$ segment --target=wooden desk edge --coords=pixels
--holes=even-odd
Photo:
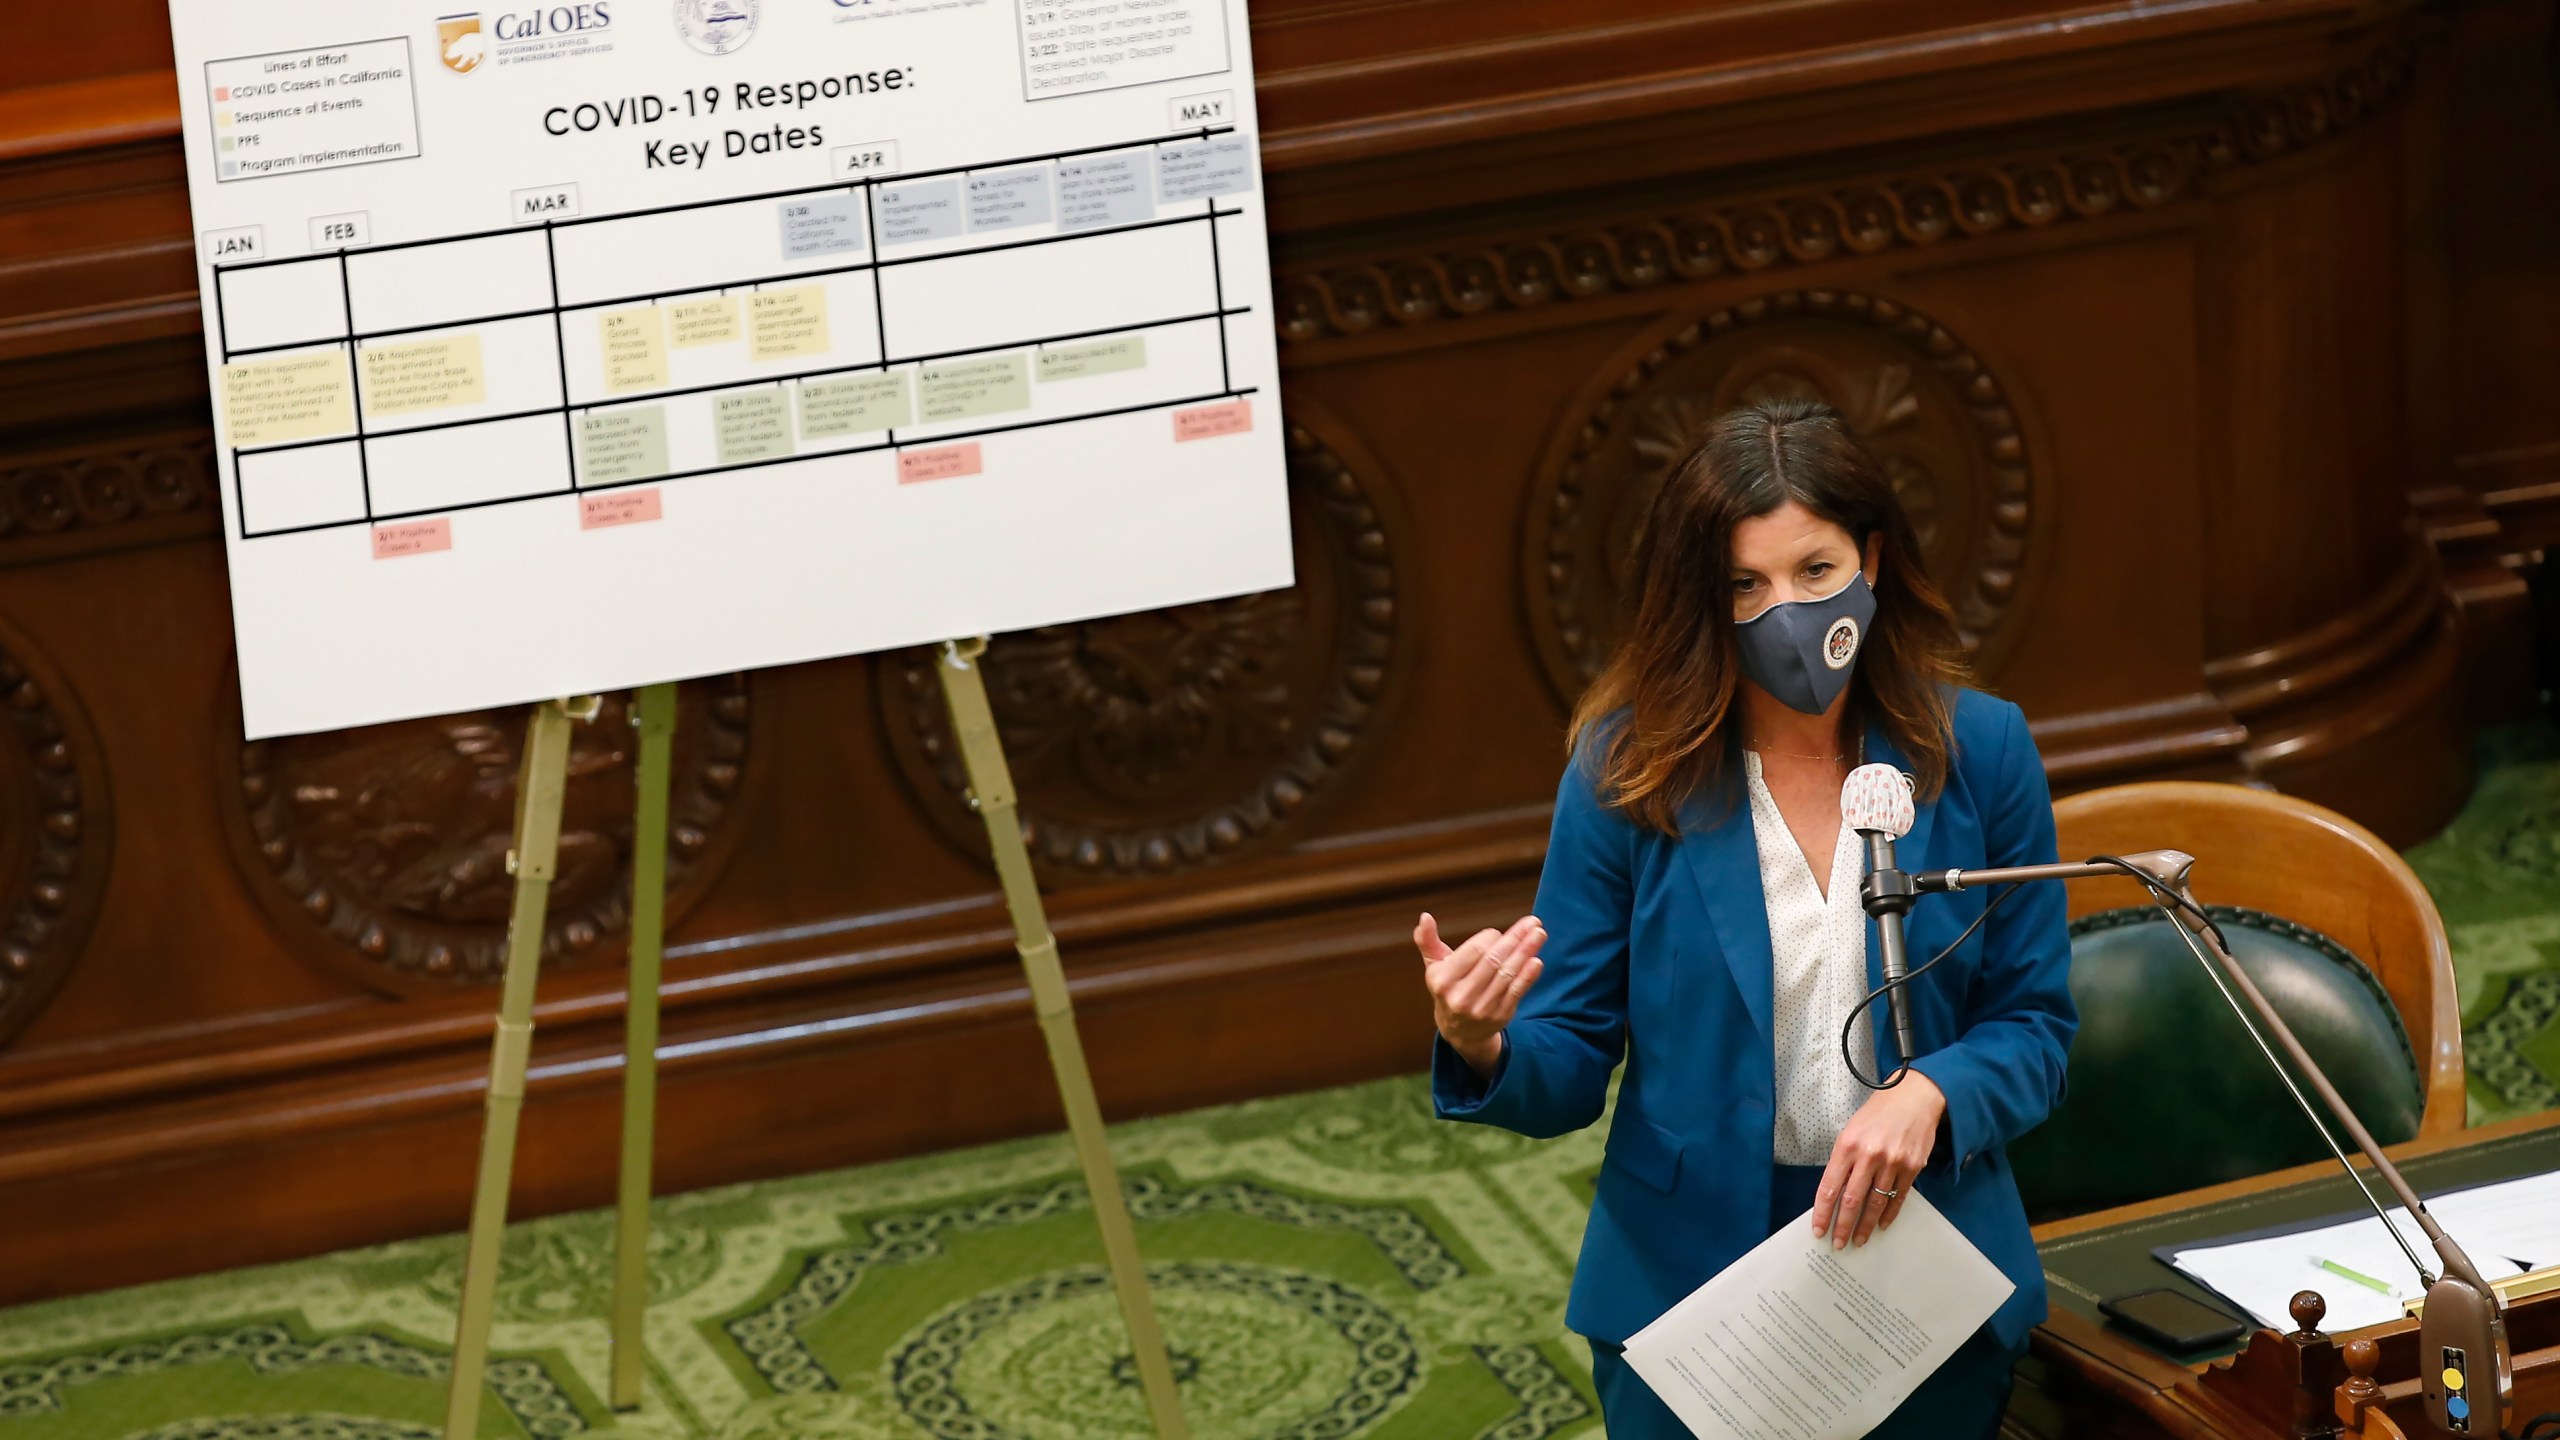
[[[2174,1440],[2224,1440],[2247,1431],[2249,1421],[2223,1399],[2195,1383],[2207,1365],[2187,1366],[2171,1361],[2075,1313],[2057,1310],[2031,1335],[2031,1350],[2055,1362],[2126,1409],[2140,1414]]]
[[[2340,1174],[2335,1160],[2324,1160],[2035,1226],[2032,1234],[2039,1245],[2172,1212],[2204,1206]],[[2560,1126],[2560,1109],[2521,1117],[2478,1128],[2425,1136],[2385,1150],[2396,1163]]]

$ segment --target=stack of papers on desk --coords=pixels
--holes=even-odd
[[[2335,1333],[2396,1320],[2404,1315],[2404,1302],[2422,1294],[2417,1275],[2381,1220],[2369,1215],[2345,1222],[2176,1251],[2163,1256],[2175,1269],[2245,1310],[2257,1323],[2285,1332],[2294,1328],[2287,1309],[2292,1295],[2303,1289],[2317,1290],[2328,1303],[2322,1329]],[[2487,1279],[2560,1264],[2560,1171],[2458,1191],[2428,1199],[2428,1209]],[[2431,1271],[2441,1271],[2431,1244],[2404,1208],[2392,1207],[2391,1219]]]

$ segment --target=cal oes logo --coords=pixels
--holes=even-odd
[[[438,18],[437,25],[440,58],[447,68],[457,73],[467,74],[479,67],[488,57],[488,41],[483,29],[480,16],[476,12]]]
[[[674,13],[676,31],[697,51],[711,55],[727,55],[743,47],[754,35],[760,15],[760,0],[675,0]]]
[[[1849,665],[1857,652],[1860,640],[1860,628],[1854,619],[1844,616],[1834,622],[1825,635],[1822,647],[1822,658],[1829,669],[1837,671]]]

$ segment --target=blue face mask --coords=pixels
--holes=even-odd
[[[1774,604],[1736,627],[1740,666],[1745,675],[1787,706],[1807,714],[1823,714],[1849,683],[1854,663],[1877,608],[1872,588],[1859,571],[1841,589],[1826,597]]]

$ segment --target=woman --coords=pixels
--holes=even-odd
[[[1883,473],[1824,406],[1780,400],[1726,414],[1660,489],[1634,548],[1630,633],[1578,707],[1534,915],[1449,948],[1426,913],[1415,931],[1435,1009],[1434,1100],[1439,1115],[1550,1137],[1597,1120],[1621,1056],[1627,1064],[1565,1319],[1588,1339],[1611,1440],[1680,1440],[1688,1433],[1620,1356],[1625,1339],[1809,1206],[1812,1232],[1846,1246],[1891,1225],[1914,1185],[2016,1283],[2012,1297],[1874,1435],[1950,1437],[1992,1434],[2028,1332],[2045,1314],[2044,1280],[2002,1148],[2060,1100],[2074,1017],[2059,887],[2036,885],[2008,900],[1953,954],[1909,985],[1917,1055],[1896,1085],[1872,1091],[1844,1065],[1840,1031],[1881,976],[1858,897],[1864,846],[1839,823],[1842,781],[1861,761],[1890,763],[1913,778],[1918,817],[1898,852],[1909,870],[2050,862],[2056,837],[2042,765],[2016,706],[1961,687],[1961,648],[1951,613],[1922,571],[1915,536]],[[1981,892],[1926,897],[1907,921],[1913,966],[1938,953],[1983,910]],[[1892,1071],[1891,1048],[1862,1014],[1854,1041],[1867,1080]]]

